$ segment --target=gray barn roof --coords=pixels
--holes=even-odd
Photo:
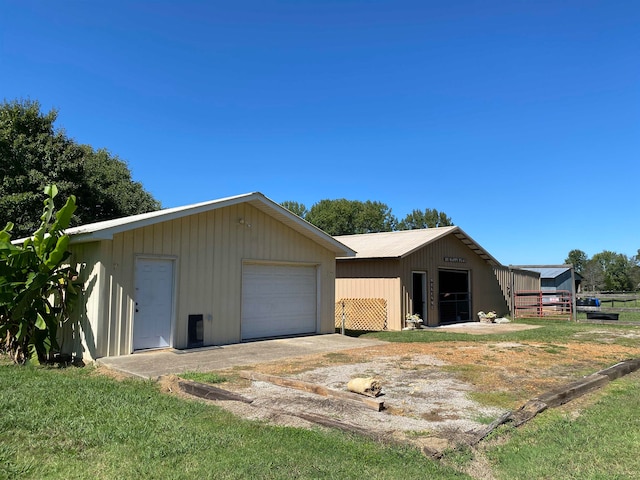
[[[520,265],[516,267],[518,268],[531,271],[540,273],[540,278],[556,278],[568,271],[573,267],[570,265],[548,265],[550,266],[537,265],[530,266],[524,265]]]
[[[163,222],[243,203],[247,203],[280,221],[299,233],[341,256],[351,256],[356,255],[354,251],[315,226],[307,222],[280,205],[258,192],[245,194],[179,207],[171,208],[110,220],[69,228],[64,232],[71,236],[71,243],[80,243],[112,239],[114,234],[152,225]]]
[[[469,236],[457,226],[431,228],[364,234],[339,236],[333,237],[358,253],[353,258],[359,259],[388,258],[402,258],[431,243],[448,235],[453,235],[488,263],[492,265],[501,265],[498,261]]]

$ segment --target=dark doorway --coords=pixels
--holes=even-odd
[[[470,310],[469,271],[439,270],[439,319],[440,323],[452,323],[470,321],[471,317]]]
[[[427,324],[426,313],[427,315],[426,304],[426,272],[413,272],[412,279],[412,297],[413,303],[412,314],[419,314],[425,326]]]

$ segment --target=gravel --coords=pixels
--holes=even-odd
[[[428,355],[404,355],[400,357],[378,357],[372,362],[325,366],[289,377],[344,391],[349,380],[356,377],[376,377],[382,382],[382,395],[377,398],[384,401],[385,409],[379,412],[336,399],[274,385],[266,382],[254,381],[248,386],[232,388],[236,392],[255,400],[249,405],[236,402],[218,402],[219,405],[243,417],[258,420],[264,420],[277,424],[309,428],[310,423],[296,416],[300,414],[320,415],[369,432],[377,437],[409,440],[413,443],[423,443],[424,438],[432,437],[454,439],[471,435],[502,414],[505,410],[481,405],[468,397],[473,386],[459,380],[440,368],[447,363]]]

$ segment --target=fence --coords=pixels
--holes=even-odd
[[[573,301],[571,292],[563,290],[553,291],[524,290],[515,292],[514,303],[514,314],[516,318],[529,317],[557,317],[571,319],[573,311]]]
[[[602,310],[614,309],[617,311],[623,311],[640,312],[640,293],[619,293],[597,292],[583,292],[577,296],[582,298],[583,301],[593,300],[597,300]]]
[[[335,305],[335,328],[341,328],[344,317],[344,328],[351,330],[359,330],[378,331],[387,329],[387,301],[383,299],[358,298],[354,299],[340,299]]]

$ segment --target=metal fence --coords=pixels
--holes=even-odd
[[[564,290],[551,291],[537,290],[525,290],[515,292],[514,303],[514,314],[516,318],[531,317],[545,317],[564,318],[571,319],[573,312],[573,300],[571,292]]]

